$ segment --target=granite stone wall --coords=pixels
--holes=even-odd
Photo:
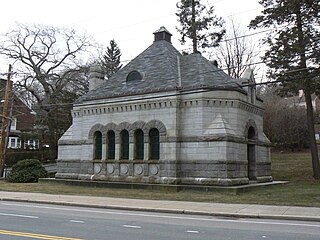
[[[248,103],[246,94],[235,91],[199,91],[192,93],[171,92],[141,97],[134,96],[110,101],[97,101],[93,103],[73,106],[73,124],[59,141],[57,178],[92,179],[96,180],[153,183],[185,184],[226,185],[236,185],[249,183],[247,148],[249,142],[255,146],[254,167],[257,181],[271,181],[271,170],[269,142],[263,133],[263,111],[258,100],[255,105]],[[158,128],[160,135],[160,160],[149,160],[149,132],[151,128]],[[144,158],[140,160],[134,159],[134,132],[137,128],[144,132]],[[125,160],[119,158],[120,147],[119,134],[122,129],[128,130],[130,146],[129,159]],[[107,159],[107,149],[106,134],[108,130],[114,130],[116,138],[115,160]],[[94,153],[93,135],[96,131],[100,131],[103,137],[102,146],[102,159],[93,159]],[[248,139],[248,131],[250,127],[255,131],[254,139]]]

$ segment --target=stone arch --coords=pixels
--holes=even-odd
[[[111,130],[115,132],[116,132],[117,126],[115,123],[111,122],[104,126],[103,133],[104,139],[106,136],[107,132]]]
[[[147,123],[146,131],[150,131],[150,129],[154,128],[158,129],[160,136],[165,136],[167,135],[167,131],[165,125],[160,121],[156,120],[152,120]]]
[[[103,136],[104,134],[104,126],[101,124],[95,124],[90,130],[88,135],[88,139],[93,140],[94,134],[96,131],[100,131],[102,134]]]
[[[167,131],[165,125],[160,121],[156,120],[152,120],[148,122],[146,126],[146,139],[145,141],[149,143],[149,146],[148,159],[158,160],[162,154],[161,154],[160,150],[160,146],[161,142],[164,142],[167,134]],[[154,139],[151,139],[150,136],[150,132],[152,129],[156,129],[158,133],[157,142],[154,142]],[[153,150],[156,150],[156,157],[153,157]]]
[[[125,129],[129,131],[131,130],[131,124],[127,122],[122,122],[119,124],[118,125],[116,128],[116,131],[120,132],[121,130]]]
[[[138,121],[134,122],[131,126],[131,130],[142,129],[143,131],[147,130],[146,125],[147,124],[143,121]]]
[[[244,132],[244,136],[247,141],[249,138],[249,131],[251,127],[254,131],[254,135],[249,139],[252,140],[257,140],[258,138],[258,129],[256,124],[254,120],[250,119],[249,119],[245,127]]]
[[[143,121],[138,121],[134,122],[131,126],[131,130],[133,135],[134,135],[134,133],[137,129],[141,129],[143,132],[145,141],[144,139],[145,143],[146,142],[148,131],[148,125]]]
[[[106,159],[110,160],[114,160],[115,159],[116,145],[115,147],[116,139],[116,132],[117,126],[115,123],[111,122],[104,126],[104,138],[106,145]]]
[[[131,128],[132,130],[131,124],[127,122],[122,122],[119,124],[118,125],[115,130],[116,138],[116,143],[120,144],[120,132],[123,130],[127,130],[129,133],[129,139],[133,138],[132,137],[132,133]]]

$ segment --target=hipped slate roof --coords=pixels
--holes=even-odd
[[[232,89],[241,91],[241,88],[237,81],[226,74],[222,70],[218,68],[200,54],[196,54],[184,55],[180,54],[178,50],[174,48],[170,41],[162,40],[156,40],[155,42],[115,74],[96,89],[88,92],[87,94],[79,98],[75,103],[78,104],[87,101],[132,95],[139,94],[165,91],[172,90],[183,90],[207,88],[220,89]],[[131,71],[137,71],[141,73],[143,77],[142,81],[138,81],[126,82],[126,78]]]

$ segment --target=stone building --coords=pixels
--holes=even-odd
[[[221,185],[235,185],[248,184],[250,179],[260,182],[272,181],[269,142],[263,132],[263,116],[262,102],[255,95],[255,84],[252,71],[248,70],[243,79],[232,79],[200,54],[182,55],[171,45],[171,34],[162,26],[154,35],[154,43],[145,50],[108,80],[106,80],[98,67],[91,68],[90,91],[75,102],[72,110],[73,124],[59,141],[58,158],[58,171],[56,178],[95,180],[136,183]]]

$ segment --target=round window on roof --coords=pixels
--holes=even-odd
[[[137,71],[131,71],[127,76],[126,80],[127,82],[134,81],[138,81],[142,80],[142,74]]]

